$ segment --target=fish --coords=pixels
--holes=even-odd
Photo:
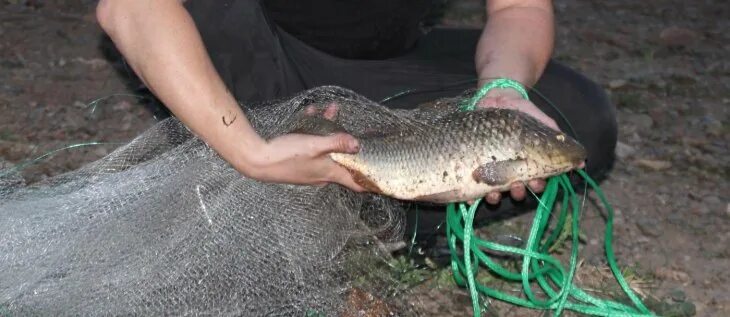
[[[442,204],[475,200],[493,191],[504,191],[509,189],[512,183],[544,178],[560,174],[579,167],[587,157],[586,149],[575,139],[540,122],[531,116],[518,110],[501,108],[481,108],[471,111],[457,111],[428,123],[428,127],[416,129],[410,126],[392,131],[357,137],[361,148],[358,153],[329,153],[330,158],[348,170],[357,184],[371,192],[402,200]],[[322,134],[326,130],[333,132],[347,132],[335,123],[318,124],[316,119],[307,121],[298,131],[318,129],[317,134]]]

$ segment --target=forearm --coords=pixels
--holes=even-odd
[[[192,19],[180,2],[174,0],[158,1],[131,1],[115,0],[101,2],[97,11],[99,22],[117,46],[135,72],[148,87],[183,123],[212,147],[225,159],[242,172],[249,160],[244,153],[251,153],[264,142],[254,131],[234,98],[227,89],[214,68]]]
[[[492,78],[499,77],[505,77],[518,81],[527,86],[532,86],[540,77],[552,53],[554,37],[554,21],[551,1],[547,0],[487,0],[487,23],[479,41],[475,58],[476,68],[480,79],[478,84],[481,86]]]

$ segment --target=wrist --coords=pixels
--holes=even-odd
[[[514,89],[508,88],[494,88],[490,90],[489,90],[484,97],[485,98],[498,98],[519,99],[524,99],[524,98],[521,94],[521,93]]]
[[[507,78],[497,78],[488,82],[479,88],[472,98],[471,98],[460,106],[462,110],[473,110],[479,102],[481,100],[485,98],[502,96],[507,97],[515,97],[521,99],[529,100],[528,93],[522,84],[514,80]],[[512,90],[514,92],[509,92],[508,90]]]
[[[248,136],[236,147],[233,158],[230,160],[233,166],[238,172],[247,177],[253,178],[257,178],[258,173],[265,164],[268,156],[268,142],[262,138],[258,134],[254,134]]]
[[[516,80],[512,79],[508,77],[499,77],[491,80],[487,82],[480,88],[480,92],[485,96],[516,96],[525,99],[529,99],[527,91],[524,85],[520,82]]]

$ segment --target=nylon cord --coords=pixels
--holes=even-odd
[[[473,220],[481,199],[469,206],[464,203],[458,203],[458,212],[455,204],[449,204],[446,209],[447,226],[446,231],[448,244],[451,252],[452,271],[457,285],[468,287],[474,316],[481,316],[480,294],[531,309],[552,310],[555,316],[561,315],[564,310],[570,310],[588,315],[599,316],[653,316],[625,281],[616,262],[612,246],[613,211],[600,188],[585,171],[581,169],[576,171],[597,194],[608,214],[606,226],[605,243],[606,256],[613,275],[622,289],[633,303],[634,307],[609,300],[593,297],[572,283],[578,260],[580,206],[574,189],[566,173],[549,178],[545,189],[541,197],[536,197],[539,203],[525,248],[518,248],[485,241],[476,236],[473,231]],[[510,295],[477,283],[476,278],[480,265],[484,266],[499,277],[513,281],[520,281],[526,298]],[[548,252],[558,239],[566,224],[568,212],[571,212],[570,228],[571,232],[571,255],[567,270]],[[491,259],[482,249],[511,253],[523,256],[520,273],[509,271]],[[551,234],[542,242],[548,226],[549,219],[560,193],[563,198],[556,225]],[[491,87],[484,86],[461,109],[467,111],[473,110],[480,96],[484,96]],[[534,284],[542,291],[544,299],[538,298],[533,290]],[[458,241],[461,241],[462,258],[458,257]],[[538,95],[557,110],[555,106],[541,94]],[[573,127],[568,123],[569,127],[575,135]],[[561,117],[568,122],[564,115],[560,112]]]

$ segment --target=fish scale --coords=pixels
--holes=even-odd
[[[544,178],[571,170],[579,166],[586,158],[585,149],[574,139],[558,131],[553,130],[528,115],[516,110],[491,108],[465,112],[456,112],[428,124],[429,129],[416,129],[409,127],[383,135],[359,137],[360,151],[356,154],[330,153],[331,158],[348,169],[358,183],[372,191],[400,199],[444,203],[471,200],[482,197],[491,191],[503,191],[509,189],[512,182],[525,182],[531,179]]]

